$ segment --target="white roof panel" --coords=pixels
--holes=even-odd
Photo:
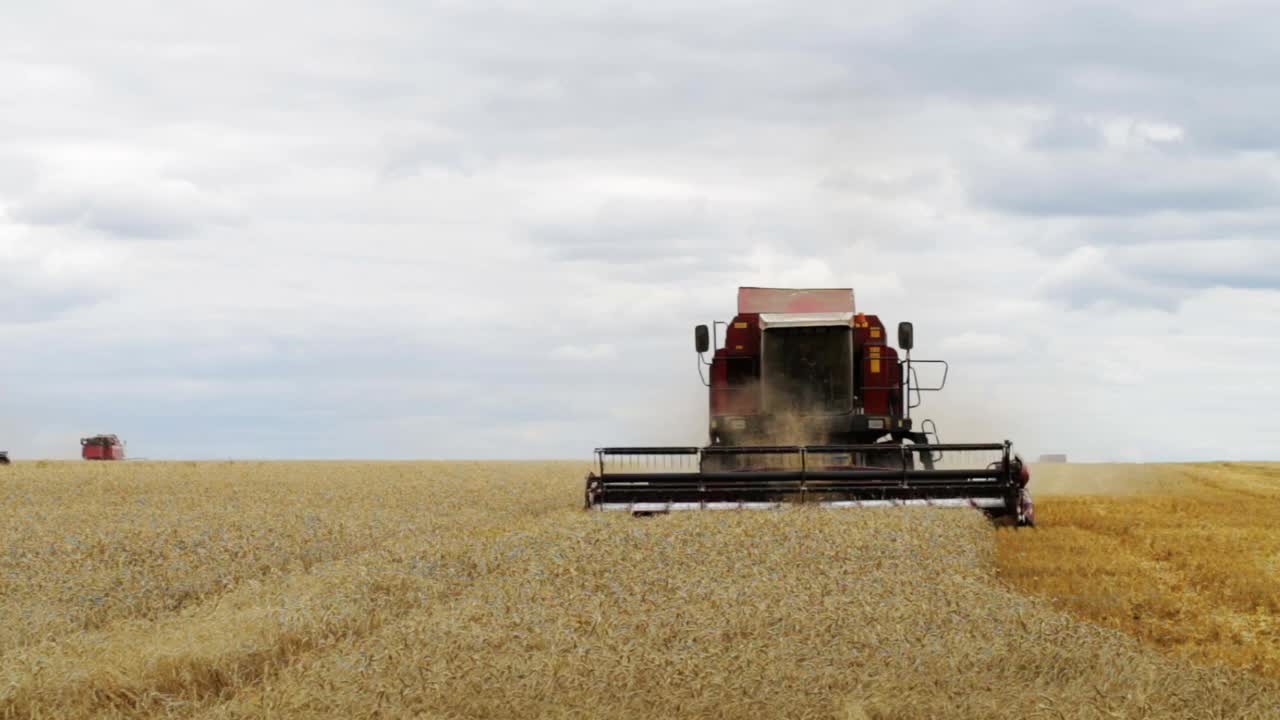
[[[820,313],[764,313],[760,315],[760,325],[763,330],[773,327],[810,327],[833,326],[851,326],[854,315],[854,312],[824,312]]]

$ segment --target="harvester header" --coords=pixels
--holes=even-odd
[[[910,411],[920,405],[923,393],[943,390],[949,369],[946,361],[913,359],[914,331],[911,322],[898,323],[896,350],[880,318],[857,311],[851,288],[799,289],[740,287],[737,314],[731,321],[695,327],[695,345],[708,394],[709,443],[706,447],[598,448],[596,470],[587,477],[586,504],[591,509],[647,513],[694,509],[767,508],[798,502],[840,507],[888,505],[930,505],[976,507],[994,517],[1031,525],[1034,516],[1028,491],[1029,471],[1007,441],[976,444],[941,444],[933,421],[915,422]],[[934,370],[934,384],[920,383],[917,372],[920,367]]]

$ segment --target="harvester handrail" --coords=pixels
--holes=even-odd
[[[897,478],[905,481],[909,478],[992,478],[1006,475],[1009,469],[1011,445],[1007,440],[1003,443],[956,443],[943,445],[892,443],[798,446],[711,446],[703,448],[682,446],[662,447],[609,447],[596,449],[600,478],[610,474],[605,458],[645,458],[663,456],[698,458],[721,455],[783,455],[798,456],[800,469],[777,471],[778,475],[803,482],[809,479],[825,478],[854,479]],[[1001,452],[1000,459],[988,465],[986,469],[952,470],[935,470],[931,467],[921,470],[910,470],[906,459],[911,453],[921,454],[941,451],[956,452]],[[811,468],[808,458],[812,456],[846,454],[897,455],[902,458],[902,468],[887,468],[863,467],[834,470]],[[711,479],[717,474],[704,472],[700,469],[695,471],[637,473],[632,470],[624,473],[630,480],[641,481],[648,475],[652,479],[672,479],[680,477]],[[766,478],[774,473],[757,473],[757,478]]]
[[[606,510],[627,510],[634,513],[668,512],[673,509],[771,507],[794,503],[838,507],[867,507],[908,504],[979,507],[992,514],[1008,514],[1024,522],[1027,502],[1022,490],[1026,478],[1009,442],[997,443],[912,444],[883,442],[874,444],[677,447],[653,448],[621,447],[597,449],[599,468],[587,477],[585,507]],[[994,461],[978,467],[937,468],[927,461],[923,469],[911,461],[912,455],[941,451],[996,453]],[[727,455],[754,455],[756,461],[722,462]],[[670,460],[656,459],[666,454]]]
[[[904,470],[889,468],[860,468],[843,470],[772,470],[752,471],[749,475],[735,471],[705,472],[658,472],[617,474],[617,483],[633,483],[640,485],[657,481],[671,481],[686,480],[692,483],[720,481],[758,487],[764,482],[810,480],[854,481],[901,480],[904,475]],[[949,469],[919,469],[906,471],[906,475],[916,481],[997,480],[1004,476],[1004,472],[999,468],[961,470]]]
[[[606,455],[658,455],[662,454],[689,455],[697,454],[703,449],[695,446],[670,446],[666,447],[654,446],[644,447],[611,447],[597,448],[594,453]]]
[[[912,385],[917,392],[937,392],[944,389],[949,375],[949,361],[938,359],[921,359],[911,358],[898,363],[901,365],[913,366],[919,364],[941,365],[943,369],[942,376],[936,386],[921,387],[916,376],[912,376]],[[912,367],[910,372],[914,373],[914,367]]]
[[[1007,445],[1003,443],[969,443],[900,445],[895,443],[878,443],[876,444],[764,446],[712,446],[700,449],[707,454],[776,454],[805,452],[810,453],[870,452],[895,453],[905,450],[909,452],[925,452],[939,450],[962,451],[1003,451]]]

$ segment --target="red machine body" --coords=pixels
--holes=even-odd
[[[736,445],[783,439],[796,442],[870,442],[886,434],[907,437],[914,434],[908,408],[904,408],[904,368],[897,350],[889,345],[887,331],[878,316],[857,312],[852,289],[799,290],[764,288],[740,288],[737,314],[727,326],[723,347],[716,349],[710,364],[709,388],[711,444]]]
[[[82,451],[82,460],[125,460],[125,445],[115,434],[103,434],[81,439]]]

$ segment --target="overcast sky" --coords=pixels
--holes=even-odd
[[[137,456],[164,458],[269,457],[587,457],[595,445],[704,441],[706,396],[696,372],[691,326],[732,316],[737,285],[854,286],[861,311],[916,323],[917,356],[949,359],[950,385],[926,403],[945,440],[1011,440],[1026,453],[1065,452],[1077,460],[1280,458],[1280,84],[1275,5],[1230,3],[820,2],[240,2],[0,2],[0,447],[20,457],[75,457],[81,434],[119,432]]]

